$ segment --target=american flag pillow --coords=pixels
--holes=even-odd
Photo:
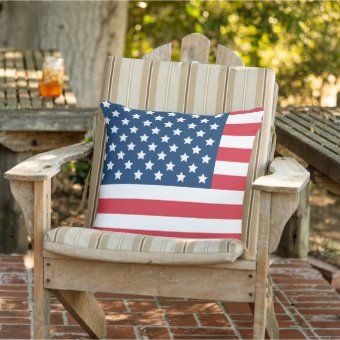
[[[102,179],[100,187],[97,213],[93,228],[97,229],[148,235],[187,238],[241,238],[242,220],[242,209],[248,166],[255,137],[261,125],[263,108],[244,111],[226,113],[213,116],[205,116],[168,112],[158,112],[133,109],[106,101],[100,104],[104,114],[107,131]]]

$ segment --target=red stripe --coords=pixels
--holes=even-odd
[[[223,133],[223,135],[238,136],[255,136],[261,125],[261,123],[255,123],[235,124],[229,124],[227,123],[224,128]]]
[[[158,231],[148,230],[127,229],[121,228],[106,228],[94,226],[93,229],[103,230],[108,231],[128,233],[144,235],[157,236],[169,237],[184,238],[208,239],[226,238],[241,239],[241,233],[206,233],[184,232]]]
[[[213,204],[205,203],[182,202],[172,201],[149,200],[145,199],[100,199],[98,205],[97,213],[114,214],[126,214],[137,215],[160,216],[179,217],[202,218],[227,219],[242,219],[242,205]]]
[[[259,107],[260,108],[250,109],[252,110],[247,110],[235,111],[229,112],[229,115],[241,114],[250,113],[258,112],[263,111],[263,108]]]
[[[214,174],[213,177],[212,184],[212,188],[215,189],[231,190],[244,191],[246,187],[246,177],[244,176],[238,176],[218,175]]]
[[[219,147],[217,155],[217,160],[219,161],[223,161],[238,162],[247,163],[249,162],[252,150],[250,149],[227,148],[226,148]]]

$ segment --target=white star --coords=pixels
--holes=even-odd
[[[128,162],[124,163],[125,165],[125,169],[131,169],[131,167],[133,164],[129,159]]]
[[[162,142],[168,143],[166,142],[168,142],[170,138],[166,135],[162,137],[161,136]]]
[[[169,171],[173,171],[173,169],[175,165],[170,161],[170,162],[166,164],[167,169],[165,170]]]
[[[170,127],[168,128],[172,127],[173,123],[169,121],[170,122],[168,122],[164,124],[165,126],[166,127]]]
[[[116,110],[112,112],[112,116],[115,117],[117,117],[121,114]]]
[[[199,182],[200,183],[205,183],[205,182],[207,178],[206,175],[205,177],[203,173],[201,176],[198,176]]]
[[[138,130],[138,128],[134,126],[131,128],[130,129],[131,134],[132,133],[136,133]]]
[[[173,131],[174,135],[180,135],[182,131],[177,128],[177,129]]]
[[[218,118],[223,116],[223,114],[218,114],[220,115],[216,115],[215,118]]]
[[[131,143],[126,146],[128,146],[128,150],[134,150],[134,149],[136,145],[131,142]]]
[[[160,130],[161,129],[158,129],[157,127],[153,129],[151,129],[153,135],[154,134],[158,134]]]
[[[108,170],[112,170],[114,163],[112,163],[111,161],[107,164],[107,168]]]
[[[165,118],[161,116],[157,116],[156,118],[155,116],[155,120],[160,121]]]
[[[187,120],[182,117],[181,117],[177,119],[177,122],[185,122],[183,121]]]
[[[107,101],[105,101],[102,103],[104,107],[108,108],[110,105],[111,104]]]
[[[188,125],[189,130],[190,129],[194,129],[196,126],[196,124],[192,123]]]
[[[161,180],[162,175],[163,177],[163,172],[162,174],[159,170],[157,173],[154,173],[155,177],[155,180]]]
[[[152,123],[148,120],[147,120],[143,122],[144,126],[150,126],[151,124]]]
[[[212,158],[208,157],[208,155],[207,155],[203,157],[202,156],[202,161],[203,163],[207,163],[208,164],[210,159]]]
[[[160,160],[164,160],[166,155],[163,151],[162,152],[158,154],[158,159]]]
[[[178,175],[176,175],[177,177],[177,182],[184,182],[184,178],[186,177],[182,172]]]
[[[193,118],[199,118],[201,116],[199,115],[192,115]]]
[[[206,140],[206,145],[209,146],[207,145],[212,146],[213,145],[214,141],[211,137],[210,139]]]
[[[126,112],[130,112],[131,110],[131,108],[125,107],[123,107],[124,111]]]
[[[144,159],[144,158],[146,154],[142,151],[141,150],[138,154],[137,152],[138,158],[139,159]]]
[[[117,126],[113,126],[111,129],[112,134],[113,133],[117,133],[117,132],[119,128]]]
[[[134,114],[132,117],[135,119],[139,119],[140,117],[140,115],[138,114]]]
[[[126,117],[123,121],[122,119],[122,125],[128,125],[129,121],[130,122]]]
[[[171,147],[170,145],[170,152],[176,152],[176,151],[178,148],[174,143]]]
[[[201,120],[201,123],[207,123],[208,121],[209,120],[205,118]]]
[[[168,113],[168,116],[175,116],[176,114],[172,112]]]
[[[205,132],[201,130],[197,132],[196,131],[197,137],[204,137],[202,136],[206,133]]]
[[[146,164],[145,162],[146,168],[147,169],[152,170],[152,168],[154,164],[155,163],[153,163],[149,160]]]
[[[119,171],[115,172],[115,179],[120,179],[120,178],[122,174],[123,173],[118,170]]]
[[[181,161],[183,162],[187,162],[187,159],[190,157],[185,153],[182,155],[180,155]]]
[[[149,137],[145,134],[141,136],[140,135],[141,142],[147,142],[147,140]]]
[[[107,144],[107,141],[108,143],[109,138],[107,135],[105,139]]]
[[[200,149],[197,145],[196,147],[192,148],[193,152],[193,154],[199,154],[199,153],[201,149],[201,147]]]
[[[105,152],[104,160],[108,159],[107,158],[107,154]]]
[[[197,168],[197,166],[195,166],[194,162],[192,165],[188,166],[189,168],[189,172],[191,172],[195,173],[195,172]]]
[[[115,150],[117,146],[117,144],[116,146],[113,142],[109,147],[110,151],[115,151]]]
[[[148,110],[150,111],[146,111],[146,114],[151,115],[155,112]]]
[[[153,143],[149,145],[148,144],[149,150],[150,151],[155,151],[155,150],[157,146],[157,145]]]
[[[124,134],[120,136],[120,141],[126,141],[126,140],[128,136]]]
[[[188,137],[184,139],[184,144],[190,144],[191,143],[193,139],[192,139],[189,137]]]
[[[117,154],[118,158],[119,159],[123,159],[125,155],[125,152],[124,154],[121,150],[120,153]]]
[[[141,177],[143,173],[142,172],[141,173],[139,169],[138,171],[134,173],[135,177],[135,179],[141,179]]]
[[[220,126],[215,123],[211,125],[210,124],[210,129],[213,130],[218,130],[216,129]]]
[[[107,116],[105,119],[105,123],[108,125],[110,121],[110,120]]]

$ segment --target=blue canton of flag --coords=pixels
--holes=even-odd
[[[108,133],[106,145],[102,184],[140,184],[205,188],[211,188],[213,175],[218,149],[223,131],[229,114],[223,114],[215,116],[205,116],[182,114],[170,112],[158,112],[137,110],[104,101],[101,106],[104,113],[106,126]]]

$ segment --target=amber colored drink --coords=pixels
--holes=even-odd
[[[62,94],[63,87],[64,67],[64,63],[62,58],[55,57],[51,56],[47,56],[44,61],[42,69],[42,78],[40,82],[40,96],[47,96],[56,97]]]

